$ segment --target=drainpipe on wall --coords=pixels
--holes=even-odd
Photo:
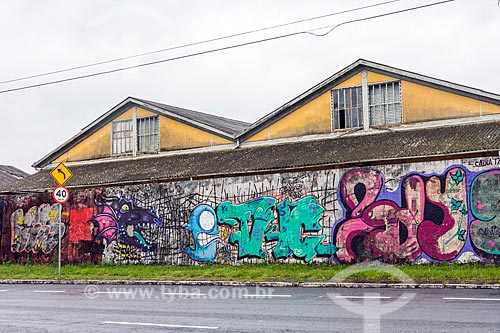
[[[238,149],[240,146],[240,139],[237,139],[235,147],[232,149]]]

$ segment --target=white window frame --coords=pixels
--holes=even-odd
[[[402,107],[402,85],[400,80],[393,81],[387,81],[368,85],[369,106],[370,123],[370,127],[387,127],[393,125],[397,125],[402,123],[403,112]],[[384,92],[375,94],[376,89],[383,91]]]
[[[330,103],[331,113],[331,132],[350,130],[360,128],[367,129],[377,127],[387,127],[401,124],[403,120],[402,85],[401,80],[394,80],[368,84],[367,85],[366,74],[361,85],[338,88],[331,90],[331,99]],[[351,103],[348,105],[344,102],[340,108],[340,93],[343,96],[351,95],[353,90],[356,90],[357,96],[357,104],[353,104],[351,98]],[[374,95],[374,92],[378,89],[383,90],[385,94]],[[342,113],[344,116],[343,124],[341,118]],[[357,113],[356,117],[353,116],[353,112]],[[337,103],[334,102],[337,98]],[[375,118],[377,113],[378,118]]]
[[[132,113],[132,118],[128,119],[121,119],[113,121],[111,125],[111,156],[115,157],[120,156],[136,156],[139,154],[145,154],[158,153],[160,148],[160,120],[158,115],[148,116],[138,118],[136,108],[133,108]],[[126,124],[130,124],[127,128]]]
[[[159,118],[156,114],[156,116],[152,116],[137,118],[136,126],[137,128],[137,153],[157,153],[159,150],[159,145],[160,143],[159,138],[160,134],[159,125]]]
[[[362,86],[353,86],[349,87],[344,87],[331,90],[331,131],[337,131],[353,129],[363,127],[363,119]],[[352,99],[355,94],[355,100]]]
[[[111,142],[112,142],[111,148],[112,152],[112,156],[127,155],[133,155],[134,151],[134,140],[133,136],[134,128],[132,119],[127,119],[123,120],[117,120],[112,122],[112,126],[111,134],[112,138]]]

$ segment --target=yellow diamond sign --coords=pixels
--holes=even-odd
[[[58,184],[62,186],[63,185],[72,177],[72,173],[70,171],[63,163],[59,163],[51,172],[51,176],[55,179]]]

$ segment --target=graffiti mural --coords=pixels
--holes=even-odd
[[[423,251],[428,254],[431,258],[442,261],[446,261],[454,259],[465,245],[468,229],[468,208],[466,190],[466,178],[464,170],[460,168],[453,168],[448,171],[444,177],[431,176],[426,183],[426,195],[427,203],[425,208],[428,211],[427,218],[418,228],[418,237],[419,243]],[[444,181],[444,191],[442,191],[443,183]]]
[[[378,259],[388,262],[411,262],[420,257],[423,252],[433,260],[453,260],[464,246],[467,235],[467,216],[466,177],[463,168],[450,168],[443,176],[411,174],[405,177],[399,189],[393,192],[387,191],[384,185],[384,178],[380,171],[368,168],[354,169],[345,174],[339,186],[341,201],[346,213],[346,218],[338,224],[336,233],[337,257],[341,262],[349,262],[372,259]]]
[[[268,234],[267,241],[277,240],[278,242],[273,252],[274,258],[287,258],[292,255],[309,263],[315,256],[331,256],[336,251],[336,247],[332,243],[325,243],[326,235],[312,236],[311,235],[303,236],[301,231],[308,232],[317,232],[321,230],[321,226],[319,222],[324,208],[318,204],[318,199],[312,196],[308,196],[291,203],[287,198],[277,206],[279,221],[279,231]]]
[[[335,251],[335,245],[324,242],[327,235],[304,235],[303,233],[317,232],[321,230],[320,220],[324,208],[318,204],[318,199],[312,196],[307,196],[294,202],[287,199],[276,205],[277,199],[270,197],[263,197],[254,199],[241,204],[233,204],[228,201],[221,203],[217,208],[216,213],[210,206],[204,205],[196,207],[192,212],[190,219],[190,224],[185,226],[192,232],[192,238],[195,244],[195,248],[187,247],[184,251],[192,260],[212,262],[216,259],[216,242],[225,243],[218,236],[219,232],[215,220],[229,234],[226,245],[222,244],[220,254],[225,257],[227,253],[227,243],[238,247],[238,259],[247,258],[266,258],[270,254],[264,247],[264,243],[275,243],[272,255],[277,259],[285,259],[291,256],[309,262],[317,256],[331,256]],[[221,261],[227,261],[226,257]]]
[[[24,214],[22,209],[18,209],[12,213],[10,218],[11,226],[11,251],[14,253],[26,252],[39,253],[40,251],[44,253],[49,253],[58,245],[58,237],[59,228],[61,228],[61,238],[65,235],[66,225],[61,220],[61,214],[62,208],[61,204],[57,204],[51,205],[47,204],[43,204],[39,206],[33,206]]]
[[[100,202],[96,201],[96,205],[102,207],[102,212],[94,216],[89,220],[97,230],[96,239],[105,239],[108,244],[114,242],[118,243],[118,248],[126,250],[121,252],[130,253],[130,248],[137,248],[145,252],[154,252],[157,245],[146,240],[142,233],[142,227],[146,224],[153,224],[159,227],[162,227],[162,222],[154,210],[142,208],[137,206],[134,200],[130,200],[122,197],[113,197],[109,198],[105,198]]]
[[[63,237],[63,260],[67,262],[105,262],[120,264],[196,265],[206,263],[237,265],[250,263],[291,262],[311,263],[316,262],[345,263],[373,260],[391,263],[460,262],[480,261],[500,262],[500,205],[500,171],[495,160],[483,158],[363,167],[254,175],[154,184],[143,184],[73,191],[71,200],[64,205],[56,204],[45,194],[11,196],[3,199],[2,241],[7,253],[2,253],[3,260],[49,262],[57,245],[57,232],[60,225]]]
[[[500,255],[500,216],[497,215],[500,210],[500,170],[493,170],[481,173],[475,178],[471,185],[470,194],[471,209],[474,220],[471,223],[471,240],[476,249],[490,255]]]
[[[394,262],[406,259],[413,260],[420,256],[421,250],[417,242],[417,227],[422,221],[424,217],[423,211],[424,203],[424,183],[419,177],[410,176],[403,183],[403,190],[408,207],[402,207],[400,202],[385,199],[387,192],[384,187],[383,175],[379,171],[371,169],[355,169],[345,174],[339,186],[340,196],[346,212],[346,219],[339,224],[336,234],[337,258],[343,262],[350,262],[378,258],[390,262]]]
[[[274,220],[274,215],[273,210],[276,200],[270,197],[264,197],[255,199],[239,205],[235,205],[228,202],[224,202],[217,207],[218,224],[226,224],[232,227],[237,226],[238,230],[231,233],[228,241],[232,244],[238,244],[238,255],[240,259],[248,256],[262,258],[266,257],[267,253],[262,247],[264,237],[271,229],[270,223]]]
[[[192,260],[210,262],[214,261],[216,254],[217,246],[216,248],[217,242],[221,240],[218,236],[219,232],[217,228],[215,211],[209,205],[199,205],[192,212],[189,220],[189,224],[185,224],[184,227],[191,232],[193,241],[195,245],[194,249],[187,247],[183,250]]]

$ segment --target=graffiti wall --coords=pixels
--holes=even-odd
[[[2,259],[14,261],[48,261],[57,254],[58,236],[61,231],[62,255],[65,262],[105,262],[117,264],[143,263],[148,264],[188,265],[207,263],[230,264],[265,262],[312,262],[351,263],[369,260],[397,263],[500,261],[500,218],[496,213],[500,206],[500,170],[490,158],[404,164],[251,176],[83,190],[72,193],[70,201],[66,205],[55,204],[47,193],[25,197],[7,197],[4,203],[1,234],[2,240]]]

